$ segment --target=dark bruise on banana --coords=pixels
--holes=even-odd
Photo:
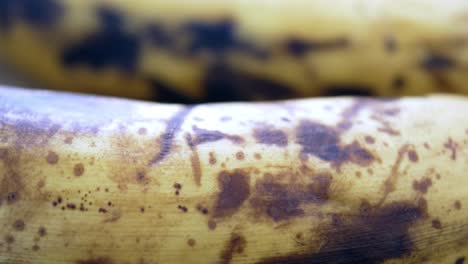
[[[437,91],[467,93],[462,84],[466,82],[467,38],[465,27],[468,5],[460,0],[449,4],[439,1],[379,1],[367,0],[337,1],[222,1],[139,1],[5,0],[0,3],[0,52],[20,69],[42,81],[45,86],[73,90],[174,102],[222,101],[289,98],[303,96],[352,94],[357,95],[383,95],[387,96],[417,94]],[[42,67],[36,67],[39,60]]]
[[[463,263],[468,254],[468,223],[465,214],[468,198],[464,185],[468,161],[467,99],[463,97],[437,96],[383,100],[364,98],[316,99],[263,103],[205,104],[193,106],[154,104],[116,99],[0,88],[0,223],[0,263],[140,264],[145,263],[446,263]]]

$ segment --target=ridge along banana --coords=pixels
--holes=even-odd
[[[16,89],[1,87],[0,92],[0,191],[2,203],[0,207],[0,263],[49,264],[234,263],[339,263],[463,263],[468,256],[468,191],[465,184],[468,170],[468,98],[441,95],[383,100],[368,98],[311,99],[257,103],[236,103],[192,105],[156,104],[118,99]]]
[[[0,52],[6,60],[36,79],[42,81],[42,86],[78,91],[164,101],[189,102],[235,100],[253,100],[341,94],[357,94],[391,96],[424,94],[438,91],[467,94],[468,70],[468,37],[467,26],[468,2],[460,0],[445,1],[433,0],[400,0],[392,1],[366,0],[308,1],[300,0],[278,1],[193,1],[177,0],[165,1],[125,0],[105,1],[45,0],[39,1],[7,0],[0,3]]]

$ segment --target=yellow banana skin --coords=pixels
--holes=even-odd
[[[350,0],[230,1],[141,0],[89,1],[63,0],[5,0],[0,6],[0,52],[7,61],[42,82],[43,87],[165,101],[190,102],[206,101],[271,99],[338,94],[366,94],[387,96],[423,94],[440,91],[466,94],[468,52],[466,23],[468,10],[468,2],[460,0],[443,1],[433,0]]]
[[[468,255],[468,221],[466,215],[468,192],[465,186],[468,163],[468,101],[466,97],[438,95],[384,100],[367,98],[311,99],[257,103],[206,104],[190,106],[148,103],[129,100],[0,87],[0,192],[1,196],[0,217],[0,263],[51,264],[233,263],[462,263]]]

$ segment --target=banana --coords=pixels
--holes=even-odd
[[[295,100],[255,103],[226,103],[193,105],[161,104],[111,98],[0,87],[0,239],[0,263],[43,264],[67,264],[242,263],[270,264],[275,263],[463,263],[468,256],[468,192],[465,185],[468,167],[468,98],[459,96],[437,95],[391,99],[355,98],[351,97]]]
[[[467,94],[468,34],[467,30],[468,2],[461,0],[440,1],[436,0],[348,0],[230,1],[142,0],[86,1],[64,0],[6,0],[0,3],[0,53],[4,59],[31,76],[45,87],[169,102],[186,102],[275,99],[323,95],[352,94],[389,96],[412,95],[440,92]]]

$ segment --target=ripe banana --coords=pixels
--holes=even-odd
[[[0,52],[6,60],[43,82],[42,86],[79,91],[164,101],[191,102],[207,101],[271,99],[338,94],[366,94],[387,96],[423,94],[437,91],[467,93],[468,33],[468,2],[461,0],[350,0],[228,1],[142,0],[86,1],[64,0],[6,0],[0,2]]]
[[[311,99],[257,103],[236,103],[193,105],[154,104],[127,100],[40,91],[32,91],[2,87],[0,91],[0,239],[0,263],[53,264],[245,263],[271,264],[276,263],[463,263],[468,256],[468,191],[465,185],[468,168],[468,98],[439,95],[385,100],[367,98]]]

